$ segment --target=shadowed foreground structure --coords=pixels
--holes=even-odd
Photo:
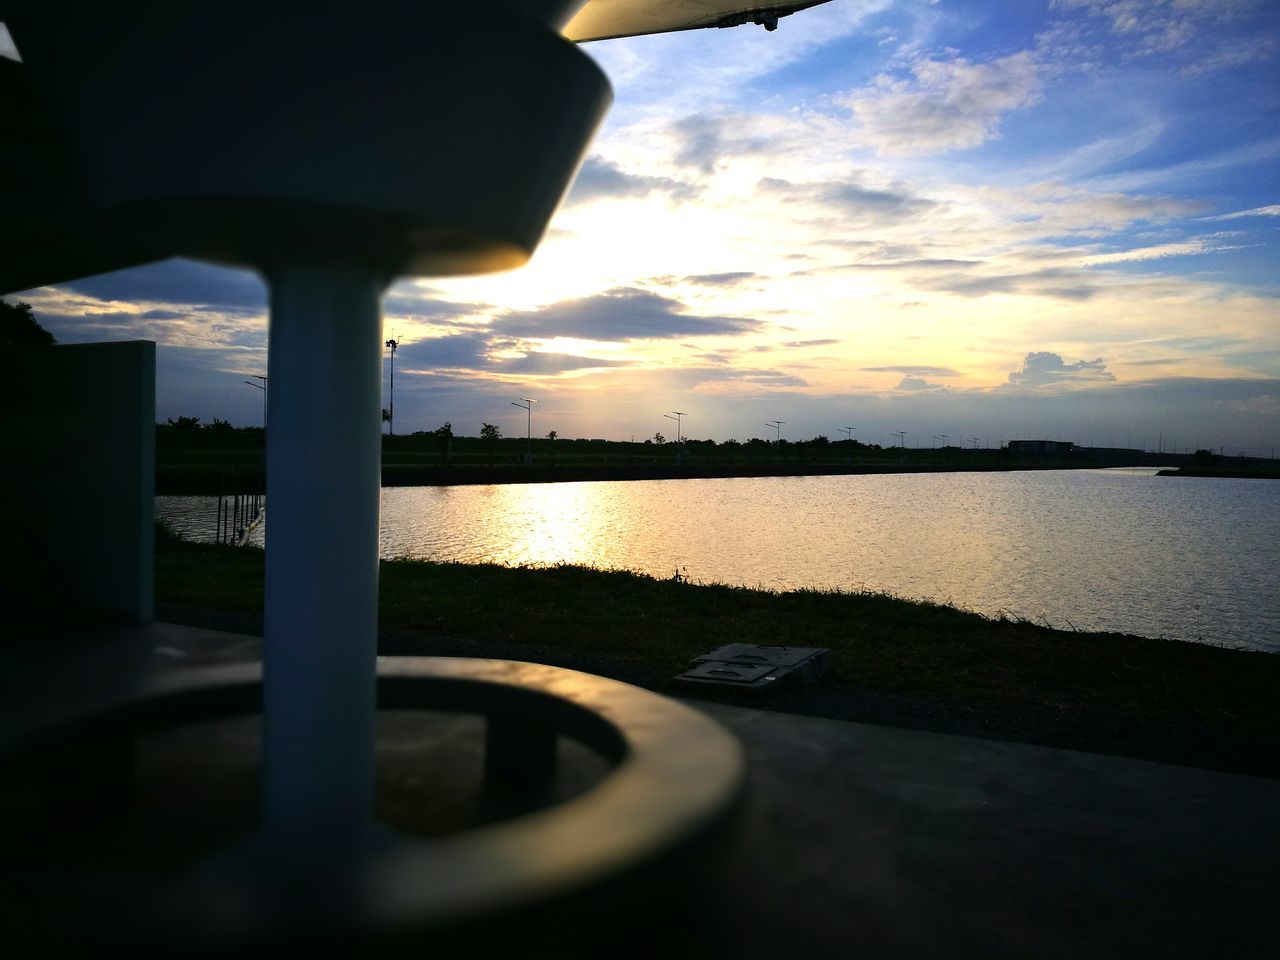
[[[492,925],[481,939],[583,955],[615,954],[768,957],[784,950],[804,955],[1092,957],[1270,956],[1275,895],[1273,868],[1280,856],[1280,782],[1061,750],[704,704],[699,706],[742,739],[751,766],[750,790],[737,835],[720,869],[706,875],[674,867],[660,870],[651,895]],[[248,830],[254,815],[257,732],[251,721],[189,727],[139,741],[135,771],[135,810],[113,827],[99,786],[87,771],[72,777],[60,801],[78,811],[79,859],[100,849],[83,841],[122,830],[141,853],[179,858]],[[261,641],[248,636],[157,624],[92,633],[47,634],[18,651],[2,691],[4,728],[11,733],[72,707],[194,668],[254,661]],[[385,715],[379,735],[378,811],[397,827],[439,840],[457,830],[499,824],[516,809],[484,802],[479,787],[483,726],[464,714]],[[65,934],[78,918],[20,898],[6,901],[9,934]],[[559,800],[590,792],[604,769],[598,754],[560,746]],[[656,895],[682,881],[694,884],[693,899],[682,907]],[[431,790],[414,773],[431,768]]]

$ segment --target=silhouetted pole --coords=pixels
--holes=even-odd
[[[837,428],[844,432],[845,432],[850,443],[850,448],[847,460],[847,464],[851,465],[852,461],[853,443],[853,432],[857,429],[853,426],[845,426],[847,427]]]
[[[776,434],[775,445],[775,449],[781,459],[781,450],[780,446],[781,434],[780,428],[785,422],[780,420],[777,420],[766,423],[766,425],[775,429]]]
[[[251,375],[263,381],[261,384],[255,383],[251,380],[245,380],[244,383],[262,391],[263,410],[262,417],[262,426],[265,437],[267,426],[267,392],[266,383],[269,377],[260,375]]]
[[[384,346],[390,350],[390,377],[388,415],[388,436],[394,436],[394,364],[396,351],[399,345],[398,340],[393,338],[386,340]]]
[[[521,398],[521,402],[512,401],[511,404],[525,409],[527,414],[527,428],[526,463],[530,465],[532,461],[531,450],[531,408],[532,404],[540,401],[529,398]]]

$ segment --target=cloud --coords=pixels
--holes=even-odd
[[[174,259],[61,284],[57,288],[106,301],[152,302],[178,304],[201,305],[202,309],[228,310],[238,308],[259,313],[265,312],[267,307],[267,288],[258,276],[248,271],[217,267],[181,259]]]
[[[683,282],[707,286],[733,286],[745,280],[754,279],[760,275],[749,271],[738,271],[730,272],[703,274],[687,276],[683,278]]]
[[[860,369],[866,372],[885,372],[900,373],[908,377],[955,377],[960,375],[956,370],[947,367],[912,365],[887,365],[889,366],[866,367]]]
[[[767,177],[759,180],[758,189],[768,194],[779,196],[789,201],[800,201],[822,208],[824,213],[866,225],[893,225],[916,219],[933,212],[938,206],[936,201],[901,191],[869,188],[853,182],[833,181],[814,183],[793,183],[783,179]]]
[[[638,175],[625,172],[615,164],[596,156],[590,156],[584,163],[573,183],[565,204],[584,203],[595,199],[644,198],[655,192],[663,192],[685,199],[691,198],[696,192],[692,186],[670,178]]]
[[[840,339],[830,338],[818,338],[784,342],[780,346],[793,349],[806,348],[833,345],[840,343]]]
[[[752,332],[763,328],[761,321],[740,317],[692,314],[677,300],[637,288],[623,287],[583,298],[561,301],[539,310],[511,312],[495,320],[491,327],[494,332],[509,336],[544,339],[563,337],[601,341],[620,341],[698,336],[715,336]]]
[[[920,377],[904,376],[896,388],[898,391],[908,391],[913,392],[917,391],[940,390],[947,389],[943,385],[933,384]]]
[[[945,292],[966,297],[980,297],[997,294],[1046,297],[1080,302],[1091,299],[1101,291],[1102,283],[1079,268],[1052,267],[1020,273],[1010,273],[994,275],[952,274],[920,279],[916,281],[916,286],[936,292]]]
[[[1100,358],[1090,361],[1079,361],[1067,364],[1059,354],[1049,352],[1033,352],[1027,354],[1021,370],[1012,372],[1008,375],[1008,383],[1013,386],[1036,387],[1064,383],[1096,383],[1102,381],[1115,381],[1114,375],[1106,371],[1104,361]]]
[[[930,259],[910,259],[888,262],[856,262],[837,266],[831,269],[861,271],[898,270],[912,270],[917,271],[965,269],[982,265],[983,261],[941,258]]]
[[[444,300],[437,297],[432,292],[418,288],[411,283],[394,287],[383,300],[383,314],[388,317],[403,317],[424,320],[449,320],[484,313],[492,309],[488,305]]]
[[[1210,221],[1226,221],[1249,217],[1280,217],[1280,203],[1266,206],[1219,215],[1199,218]]]
[[[1256,0],[1053,0],[1054,8],[1082,10],[1086,15],[1106,19],[1112,32],[1130,41],[1130,52],[1137,55],[1148,55],[1166,53],[1188,45],[1199,39],[1207,26],[1236,20],[1257,5]]]
[[[492,367],[498,372],[537,375],[553,375],[561,373],[587,369],[625,366],[629,365],[627,361],[611,360],[559,353],[534,351],[522,357],[502,359],[495,362]]]
[[[680,371],[681,376],[693,385],[716,383],[741,384],[769,387],[809,387],[808,381],[798,376],[775,369],[748,368],[744,369],[708,368],[710,369],[693,369]]]
[[[497,356],[500,352],[520,349],[516,341],[493,337],[485,330],[428,338],[407,343],[399,348],[397,355],[405,371],[419,375],[449,371],[468,371],[480,373],[548,376],[585,369],[627,366],[629,361],[604,359],[554,352],[526,351],[521,356]]]
[[[882,74],[869,86],[837,99],[851,110],[859,126],[862,140],[879,153],[895,155],[921,155],[975,147],[997,136],[1000,119],[1009,112],[1036,102],[1040,98],[1041,80],[1035,57],[1027,50],[982,64],[959,58],[947,61],[921,59],[912,64],[910,78],[895,78]]]
[[[460,333],[445,336],[422,339],[403,344],[397,349],[397,358],[406,370],[476,369],[488,364],[488,353],[491,348],[489,335],[482,333]]]
[[[1222,39],[1205,54],[1179,71],[1183,76],[1196,77],[1222,70],[1272,59],[1280,49],[1280,39],[1267,33],[1254,36],[1236,36]]]

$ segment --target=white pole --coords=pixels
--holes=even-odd
[[[373,801],[380,470],[382,348],[380,302],[384,281],[370,269],[352,263],[290,263],[267,271],[271,294],[269,375],[273,390],[267,473],[271,516],[266,553],[265,590],[263,821],[267,837],[290,846],[322,844],[327,856],[357,847],[371,826]]]

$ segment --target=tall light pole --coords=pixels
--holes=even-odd
[[[948,438],[948,435],[935,435],[933,439],[942,441],[942,446],[945,451],[946,446],[946,442]]]
[[[847,427],[838,428],[840,431],[845,432],[850,444],[850,450],[847,459],[847,464],[851,465],[852,461],[853,443],[853,432],[857,429],[853,426],[845,426]]]
[[[263,383],[257,383],[252,380],[245,380],[244,383],[262,391],[263,410],[262,419],[262,428],[265,436],[267,425],[267,383],[268,377],[265,375],[248,375],[256,379],[260,379]]]
[[[671,411],[675,416],[677,423],[677,439],[681,444],[683,440],[682,427],[682,421],[681,419],[686,413],[679,411]]]
[[[673,421],[677,422],[677,443],[679,443],[680,429],[680,418],[672,414],[663,414],[664,418],[673,420]]]
[[[892,434],[893,436],[897,436],[900,441],[899,447],[901,451],[900,460],[905,463],[905,431],[900,431]]]
[[[394,436],[394,361],[396,351],[399,345],[398,340],[393,338],[386,341],[384,346],[390,350],[390,394],[388,410],[388,436]]]
[[[527,417],[527,432],[526,463],[532,463],[531,448],[531,410],[532,404],[540,401],[529,398],[521,398],[521,402],[512,401],[511,404],[526,409]]]
[[[780,446],[781,433],[780,428],[786,421],[776,420],[766,423],[766,426],[773,427],[776,432],[776,441]]]

